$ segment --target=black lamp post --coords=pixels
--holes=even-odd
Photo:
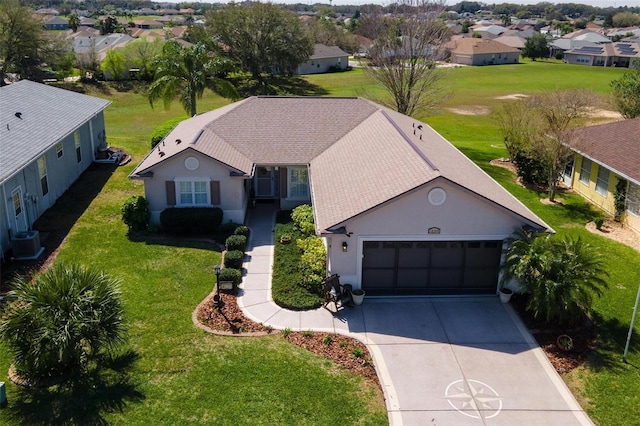
[[[219,278],[221,269],[219,265],[215,265],[214,268],[215,273],[216,277],[216,295],[214,295],[213,299],[215,303],[217,308],[220,309],[224,304],[220,297],[220,283]]]

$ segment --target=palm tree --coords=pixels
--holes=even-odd
[[[200,43],[188,48],[184,48],[178,43],[174,41],[169,41],[164,45],[162,54],[156,60],[157,68],[154,80],[149,89],[148,95],[151,105],[161,98],[167,110],[174,98],[179,94],[182,105],[186,112],[193,116],[197,114],[196,103],[196,98],[201,98],[208,80],[213,83],[213,89],[222,96],[229,99],[238,99],[236,88],[228,81],[215,76],[231,71],[233,67],[231,60],[212,54],[204,45]]]
[[[68,20],[68,24],[71,29],[75,33],[80,25],[80,20],[77,14],[70,14]]]
[[[508,249],[503,266],[503,282],[513,279],[519,281],[530,295],[527,308],[536,318],[540,318],[548,323],[555,322],[561,325],[573,325],[590,312],[594,295],[600,296],[607,285],[604,277],[608,276],[600,255],[580,239],[566,238],[562,240],[557,240],[549,234],[544,235],[523,231],[519,231]]]
[[[0,339],[6,342],[13,355],[15,368],[19,375],[33,383],[75,377],[85,372],[91,361],[98,359],[103,350],[114,349],[124,342],[123,306],[120,294],[118,281],[102,273],[77,265],[65,266],[60,264],[35,277],[33,281],[23,277],[17,278],[8,296],[11,303],[6,308],[0,324]]]

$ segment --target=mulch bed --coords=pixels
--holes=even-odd
[[[555,328],[535,319],[531,313],[525,310],[526,300],[524,296],[516,294],[512,297],[511,302],[512,306],[516,311],[534,337],[542,349],[553,366],[560,375],[564,375],[576,368],[584,364],[589,353],[594,349],[595,339],[595,331],[593,327],[582,326],[571,329],[563,329]],[[560,335],[566,335],[570,336],[573,342],[573,347],[568,350],[562,348],[558,345],[557,340]]]
[[[308,350],[317,355],[331,359],[340,366],[379,384],[377,374],[368,350],[365,344],[353,338],[324,332],[296,331],[285,330],[280,333],[291,343]],[[198,321],[213,330],[225,335],[235,335],[268,334],[274,332],[272,328],[252,321],[245,317],[237,304],[235,295],[221,293],[221,298],[225,305],[220,310],[216,307],[212,297],[208,297],[199,307],[197,314]]]

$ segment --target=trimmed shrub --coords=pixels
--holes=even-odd
[[[293,222],[295,227],[303,234],[307,236],[314,235],[315,231],[314,218],[313,214],[313,210],[311,206],[306,204],[303,204],[293,209],[291,216]]]
[[[161,212],[160,217],[161,226],[163,230],[170,233],[183,234],[202,234],[215,232],[219,227],[223,217],[223,210],[217,207],[193,207],[189,208],[168,208]]]
[[[307,238],[297,240],[297,245],[303,252],[300,258],[299,267],[301,274],[301,279],[300,286],[304,288],[312,294],[322,295],[322,282],[326,274],[326,250],[322,239],[314,236]]]
[[[242,264],[244,260],[244,253],[239,250],[231,250],[226,252],[225,253],[224,258],[224,262],[225,268],[242,269]]]
[[[242,235],[246,237],[248,239],[250,233],[250,229],[246,226],[245,225],[241,225],[237,227],[234,232],[235,235]]]
[[[152,149],[167,136],[176,125],[182,121],[183,121],[189,117],[182,116],[174,119],[169,120],[161,124],[155,128],[151,135],[151,147]]]
[[[216,240],[220,242],[226,241],[229,236],[234,235],[236,229],[241,226],[240,224],[231,222],[227,222],[220,225],[216,232]]]
[[[243,235],[230,235],[226,240],[225,244],[228,251],[235,251],[235,250],[243,252],[245,251],[247,242],[247,237]]]
[[[121,209],[123,222],[127,225],[130,231],[145,230],[148,226],[151,214],[150,214],[148,201],[142,196],[131,196],[126,200]]]
[[[242,276],[241,270],[233,268],[226,267],[220,270],[220,281],[232,281],[234,285],[234,289],[241,282]]]

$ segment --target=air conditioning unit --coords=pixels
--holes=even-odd
[[[40,244],[40,240],[39,231],[35,230],[20,232],[13,236],[11,240],[11,246],[13,250],[13,256],[16,258],[37,258],[42,253],[43,249]]]

